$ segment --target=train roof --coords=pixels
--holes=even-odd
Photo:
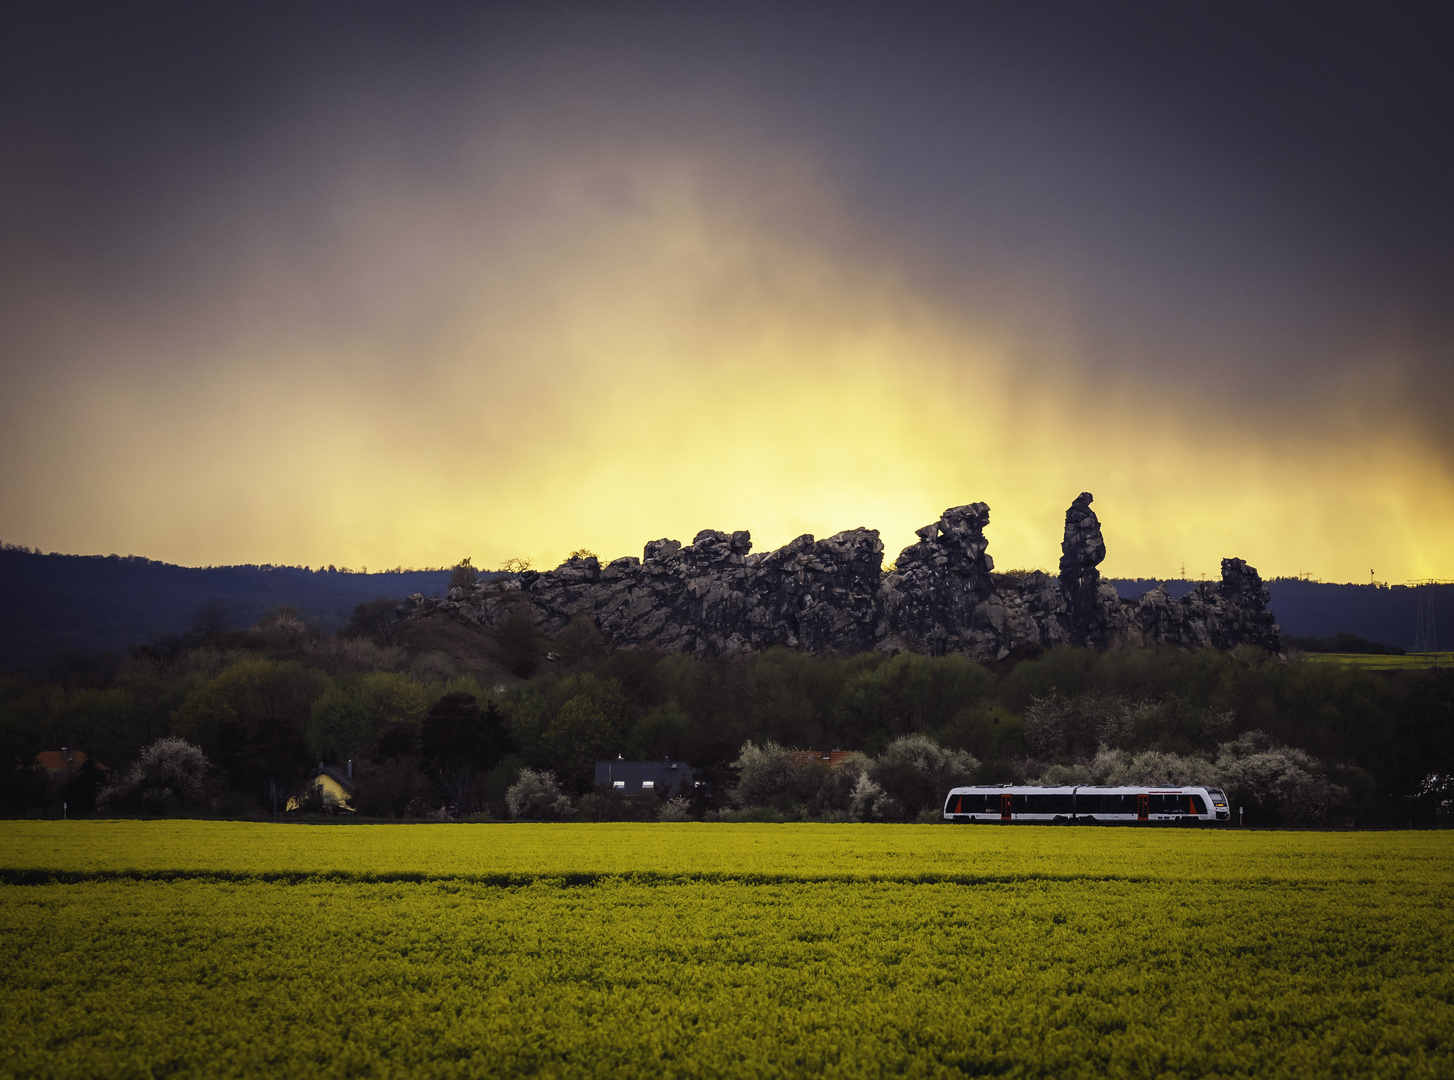
[[[1076,785],[1049,786],[1004,784],[1000,785],[975,785],[954,787],[948,794],[1065,794],[1078,793],[1129,794],[1172,794],[1186,792],[1202,792],[1221,789],[1202,785],[1166,785],[1160,786],[1144,785],[1122,786]]]

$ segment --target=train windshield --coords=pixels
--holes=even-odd
[[[1226,808],[1226,798],[1224,792],[1218,788],[1208,788],[1208,792],[1212,799],[1214,807],[1219,808]]]

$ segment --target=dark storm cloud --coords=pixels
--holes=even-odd
[[[423,364],[432,328],[469,303],[478,278],[430,268],[466,264],[462,249],[536,250],[511,223],[532,218],[528,192],[562,169],[580,177],[582,197],[620,218],[651,202],[641,175],[678,160],[709,161],[697,181],[746,206],[763,234],[853,267],[887,267],[913,295],[1019,342],[1018,378],[1029,387],[1067,377],[1041,355],[1068,356],[1087,385],[1126,386],[1176,407],[1189,432],[1199,412],[1227,416],[1270,438],[1332,437],[1352,446],[1388,432],[1414,438],[1443,499],[1453,478],[1454,332],[1454,17],[1444,5],[1086,4],[629,4],[13,5],[0,20],[0,361],[11,403],[0,419],[61,406],[64,383],[144,367],[181,403],[222,353],[234,367],[281,368],[286,349],[257,335],[292,324],[307,341],[367,332],[383,362]],[[13,534],[31,518],[0,521]]]
[[[372,133],[384,154],[422,172],[450,168],[451,130],[480,109],[525,110],[562,124],[682,136],[714,123],[769,131],[824,155],[852,198],[900,244],[911,237],[992,295],[999,280],[1036,281],[1108,326],[1137,322],[1153,338],[1229,333],[1248,360],[1303,365],[1296,341],[1325,357],[1356,336],[1396,331],[1418,351],[1447,347],[1454,223],[1447,193],[1454,185],[1453,19],[1442,6],[1230,5],[604,5],[212,6],[139,4],[12,8],[5,37],[6,239],[38,269],[62,259],[64,271],[133,277],[138,246],[163,244],[198,186],[231,172],[249,175],[285,207],[329,180],[332,152],[362,153]],[[300,123],[310,128],[313,153],[296,141]]]

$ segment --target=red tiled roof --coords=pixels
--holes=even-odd
[[[35,756],[37,764],[51,771],[65,771],[79,769],[87,759],[88,755],[84,751],[72,749],[64,752],[59,750],[53,751],[42,751]],[[94,763],[101,769],[109,771],[108,767],[98,761]]]
[[[808,750],[794,751],[806,763],[818,763],[827,764],[830,768],[834,767],[851,758],[857,756],[859,752],[837,749],[831,750]]]

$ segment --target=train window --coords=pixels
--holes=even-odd
[[[1206,804],[1204,800],[1200,795],[1192,794],[1189,798],[1190,809],[1193,814],[1207,814],[1207,809]]]
[[[987,796],[979,793],[973,793],[965,794],[961,793],[950,796],[946,805],[946,812],[952,814],[973,814],[986,812],[986,806]]]

